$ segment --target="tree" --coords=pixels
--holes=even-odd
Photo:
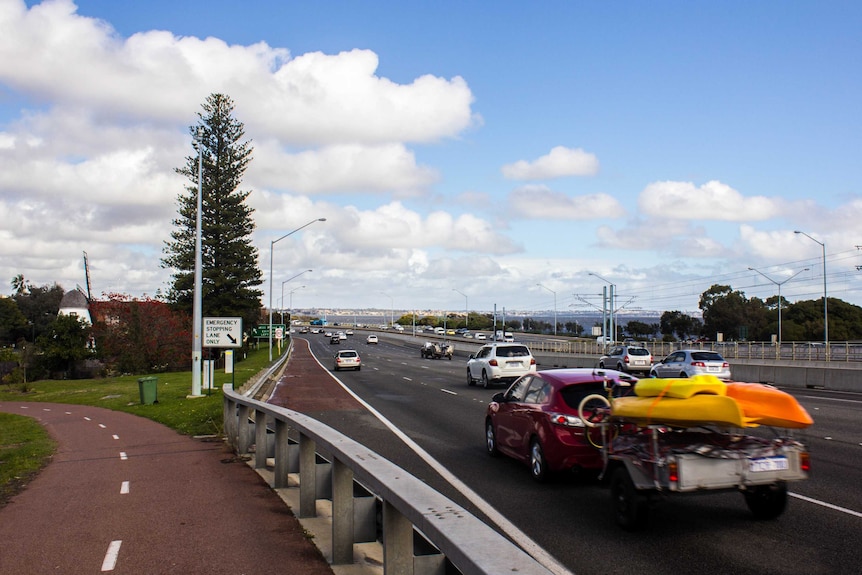
[[[658,331],[658,325],[654,324],[648,324],[642,321],[633,320],[628,322],[625,327],[626,331],[635,339],[646,339]]]
[[[753,333],[767,324],[767,313],[762,301],[756,298],[751,302],[746,298],[743,292],[732,290],[731,286],[715,284],[701,295],[699,306],[703,314],[704,332],[709,335],[721,333],[729,340],[747,339],[747,333],[751,327]]]
[[[219,317],[243,317],[245,327],[257,325],[259,319],[262,273],[258,266],[258,253],[251,240],[255,225],[252,218],[253,210],[245,202],[251,192],[239,190],[243,174],[252,158],[252,148],[249,141],[243,141],[244,125],[233,117],[234,104],[228,96],[216,93],[209,96],[198,115],[201,122],[189,128],[196,152],[201,151],[203,164],[202,192],[202,307],[204,316]],[[186,165],[175,170],[191,182],[178,197],[179,215],[173,222],[175,228],[164,248],[163,267],[173,269],[173,283],[166,297],[177,309],[191,313],[193,305],[198,178],[198,152],[186,158]]]
[[[20,331],[25,328],[28,324],[26,317],[22,314],[15,300],[11,298],[0,297],[0,344],[6,344],[15,343],[15,333]]]
[[[38,338],[38,344],[50,369],[63,371],[64,375],[71,378],[76,377],[76,362],[94,356],[90,346],[91,338],[91,328],[86,322],[77,316],[59,315],[50,326],[48,332]]]
[[[664,312],[660,319],[659,328],[661,333],[666,336],[674,336],[678,339],[685,339],[689,336],[699,334],[703,328],[703,324],[700,319],[696,318],[677,310]]]
[[[14,341],[24,339],[31,342],[47,331],[57,315],[64,293],[63,288],[57,284],[40,286],[34,286],[28,282],[20,274],[13,279],[12,284],[15,293],[12,297],[26,320],[26,324],[17,326],[12,333]]]
[[[108,294],[106,300],[94,301],[91,305],[91,314],[93,318],[93,333],[97,354],[112,370],[124,373],[148,373],[176,369],[189,369],[188,351],[191,334],[189,317],[186,313],[173,310],[164,302],[151,298],[135,299],[123,294]]]

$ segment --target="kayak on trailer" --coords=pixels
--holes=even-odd
[[[751,425],[762,425],[778,427],[800,429],[809,427],[813,424],[813,420],[806,410],[797,401],[793,396],[772,386],[756,383],[731,382],[727,384],[727,396],[734,399],[739,405]]]
[[[656,424],[663,424],[682,427],[692,427],[709,424],[736,427],[747,427],[747,421],[738,403],[732,398],[722,395],[702,393],[692,395],[688,398],[627,396],[618,398],[613,401],[611,412],[612,417],[621,418],[641,425]]]
[[[726,395],[726,383],[712,375],[704,374],[682,379],[672,378],[647,378],[638,380],[634,387],[634,393],[640,397],[664,397],[686,399],[696,394],[703,394]]]

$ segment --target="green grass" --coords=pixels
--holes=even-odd
[[[4,413],[0,413],[0,507],[4,504],[9,498],[23,488],[42,467],[47,464],[55,448],[55,444],[45,429],[34,419],[23,416]]]
[[[220,386],[231,381],[231,375],[221,370],[214,374],[214,385],[220,389],[198,398],[187,398],[191,393],[191,371],[156,374],[158,403],[150,405],[142,405],[138,380],[143,375],[132,375],[100,379],[39,381],[29,384],[29,392],[21,392],[18,386],[0,386],[0,402],[26,401],[60,403],[95,406],[134,414],[154,420],[186,435],[204,435],[221,434],[223,427],[223,398]],[[47,463],[55,445],[39,424],[30,418],[0,414],[0,505],[20,488]],[[237,389],[253,376],[269,365],[267,347],[262,345],[260,350],[252,350],[243,362],[235,362],[233,380]],[[26,427],[30,432],[16,431]]]

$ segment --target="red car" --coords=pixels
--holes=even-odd
[[[486,448],[490,455],[495,456],[501,453],[528,464],[533,478],[539,481],[545,480],[550,473],[565,470],[599,470],[603,467],[600,451],[591,443],[585,433],[600,434],[598,428],[586,427],[578,415],[578,406],[585,396],[596,393],[605,395],[605,381],[610,379],[634,382],[635,378],[615,370],[597,370],[590,368],[571,368],[546,370],[528,374],[515,381],[505,392],[494,395],[487,409],[485,424]],[[600,437],[594,439],[600,446]]]

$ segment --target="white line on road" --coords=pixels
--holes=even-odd
[[[111,571],[115,568],[122,541],[120,540],[116,540],[111,542],[109,546],[101,568],[101,572]]]
[[[412,379],[407,377],[403,377],[401,378],[407,381],[412,381]]]
[[[91,418],[87,417],[88,416],[84,416],[84,420],[87,421],[91,421]]]
[[[130,491],[130,482],[128,481],[123,481],[121,485],[120,494],[128,494]]]
[[[441,388],[440,392],[441,391],[448,394],[457,396],[458,394],[456,392]]]
[[[51,410],[50,408],[43,408],[43,411],[48,412],[52,411]]]
[[[127,460],[128,458],[126,452],[120,452],[120,459],[123,460]]]
[[[99,427],[103,429],[106,429],[106,426],[103,424],[99,424]]]
[[[112,439],[118,440],[119,438],[119,436],[115,434],[111,436],[114,438]]]
[[[834,510],[851,515],[862,518],[862,513],[845,508],[808,497],[795,493],[790,492],[789,495],[796,498],[818,505]]]

